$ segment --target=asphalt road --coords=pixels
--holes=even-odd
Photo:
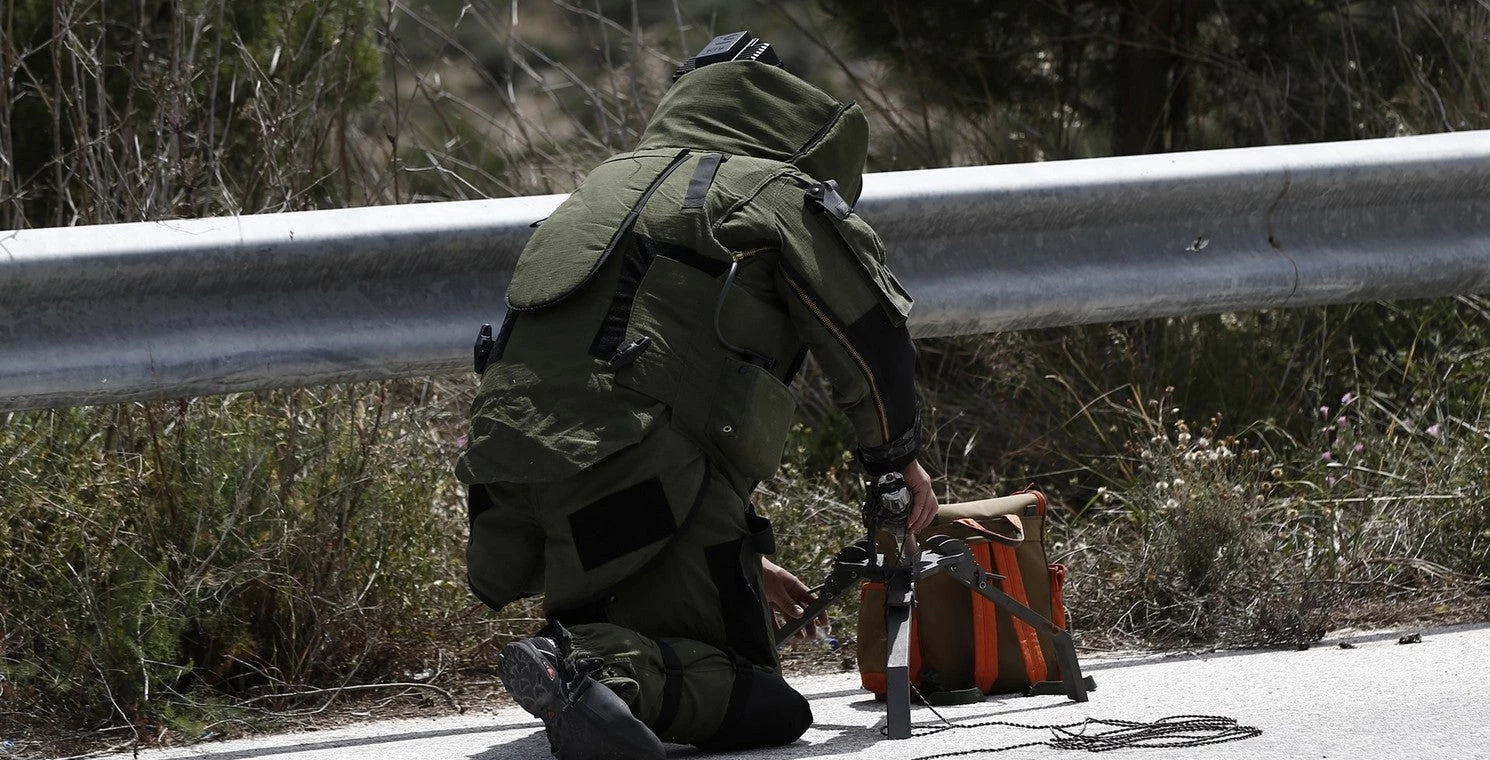
[[[940,711],[951,722],[964,724],[994,720],[1047,725],[1091,718],[1146,722],[1177,715],[1217,715],[1260,729],[1260,736],[1222,744],[1187,748],[1123,748],[1106,755],[1114,760],[1214,758],[1219,759],[1330,758],[1490,760],[1490,624],[1421,630],[1421,643],[1399,644],[1399,636],[1418,631],[1396,631],[1333,637],[1305,651],[1258,651],[1196,654],[1088,656],[1082,666],[1099,684],[1088,703],[1076,704],[1059,697],[1010,697]],[[222,760],[327,760],[351,757],[396,760],[544,760],[550,757],[541,724],[516,708],[492,714],[381,722],[337,730],[231,741],[188,748],[115,755],[108,760],[187,758]],[[810,697],[817,724],[799,742],[782,748],[720,756],[802,760],[810,758],[876,758],[915,760],[932,755],[1003,747],[1051,738],[1050,730],[992,726],[957,728],[931,733],[942,722],[927,708],[914,708],[918,736],[896,742],[880,738],[884,707],[858,688],[857,674],[805,677],[793,682]],[[1053,758],[1072,754],[1043,745],[1000,752],[999,758]],[[707,756],[691,748],[676,746],[668,754],[673,758]]]

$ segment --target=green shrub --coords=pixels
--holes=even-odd
[[[448,470],[457,445],[443,407],[416,395],[433,387],[425,381],[242,395],[182,402],[9,414],[0,427],[0,549],[10,573],[0,598],[3,676],[32,709],[78,720],[156,720],[193,703],[193,691],[241,695],[280,692],[308,683],[333,683],[360,676],[374,680],[435,661],[441,650],[468,646],[450,626],[474,611],[460,571],[465,512]]]
[[[1261,407],[1266,419],[1244,418],[1244,425],[1224,425],[1219,415],[1200,426],[1184,422],[1171,394],[1151,400],[1138,388],[1097,395],[1080,413],[1101,434],[1089,433],[1085,450],[1089,463],[1066,494],[1085,498],[1064,527],[1061,550],[1073,563],[1072,607],[1084,629],[1110,632],[1127,641],[1252,644],[1307,643],[1365,608],[1383,605],[1376,618],[1417,614],[1428,607],[1450,615],[1489,589],[1486,472],[1490,430],[1483,417],[1490,370],[1484,358],[1485,310],[1477,298],[1363,307],[1345,317],[1376,322],[1376,331],[1348,330],[1338,342],[1318,341],[1307,361],[1317,364],[1303,407]],[[1278,335],[1254,329],[1254,364],[1275,355],[1275,371],[1304,362],[1269,349],[1286,345]],[[1096,439],[1128,441],[1120,453]]]

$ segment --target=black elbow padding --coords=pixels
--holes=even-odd
[[[914,426],[917,410],[915,390],[916,350],[905,325],[894,325],[882,308],[872,308],[846,328],[847,337],[854,350],[866,360],[871,373],[870,381],[874,386],[888,426],[887,437]]]
[[[872,401],[883,422],[883,435],[888,441],[875,447],[860,450],[860,460],[872,474],[880,474],[905,467],[919,450],[918,406],[915,385],[917,352],[905,323],[893,320],[882,305],[873,306],[851,323],[845,324],[826,306],[826,302],[799,277],[787,270],[787,278],[802,297],[830,322],[827,327],[836,332],[849,350],[860,360],[868,375],[865,379],[872,387]]]

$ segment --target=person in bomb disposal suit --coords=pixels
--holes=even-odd
[[[559,758],[661,758],[661,740],[721,751],[794,742],[813,722],[809,705],[779,674],[771,611],[796,616],[814,596],[798,578],[765,559],[775,548],[768,520],[754,513],[748,495],[778,468],[795,403],[787,386],[811,350],[857,433],[857,458],[870,476],[900,471],[912,493],[911,529],[931,524],[939,505],[921,465],[913,348],[905,323],[912,301],[886,267],[880,239],[851,209],[860,192],[869,130],[859,106],[837,101],[781,68],[770,46],[742,32],[717,38],[680,69],[634,151],[603,161],[535,233],[518,260],[507,294],[507,314],[495,336],[484,327],[476,348],[479,383],[468,444],[456,467],[469,491],[468,579],[475,595],[494,609],[542,592],[547,623],[534,637],[512,642],[499,653],[498,675],[517,702],[545,722],[551,749]]]

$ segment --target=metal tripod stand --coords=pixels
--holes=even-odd
[[[818,598],[798,619],[789,621],[775,634],[778,647],[839,599],[861,579],[884,583],[887,633],[886,691],[887,737],[895,740],[911,736],[909,661],[909,626],[917,582],[938,573],[947,573],[958,582],[1031,627],[1053,644],[1062,680],[1041,682],[1030,687],[1029,694],[1065,694],[1074,702],[1087,702],[1087,692],[1096,688],[1091,677],[1083,677],[1070,635],[1046,618],[997,588],[993,582],[1004,578],[983,570],[962,540],[941,535],[928,537],[925,547],[919,547],[915,534],[907,529],[911,496],[898,472],[878,478],[868,490],[863,512],[868,536],[844,548],[835,559],[830,574],[818,590]],[[880,554],[875,539],[882,530],[892,537],[894,550],[890,556]]]

